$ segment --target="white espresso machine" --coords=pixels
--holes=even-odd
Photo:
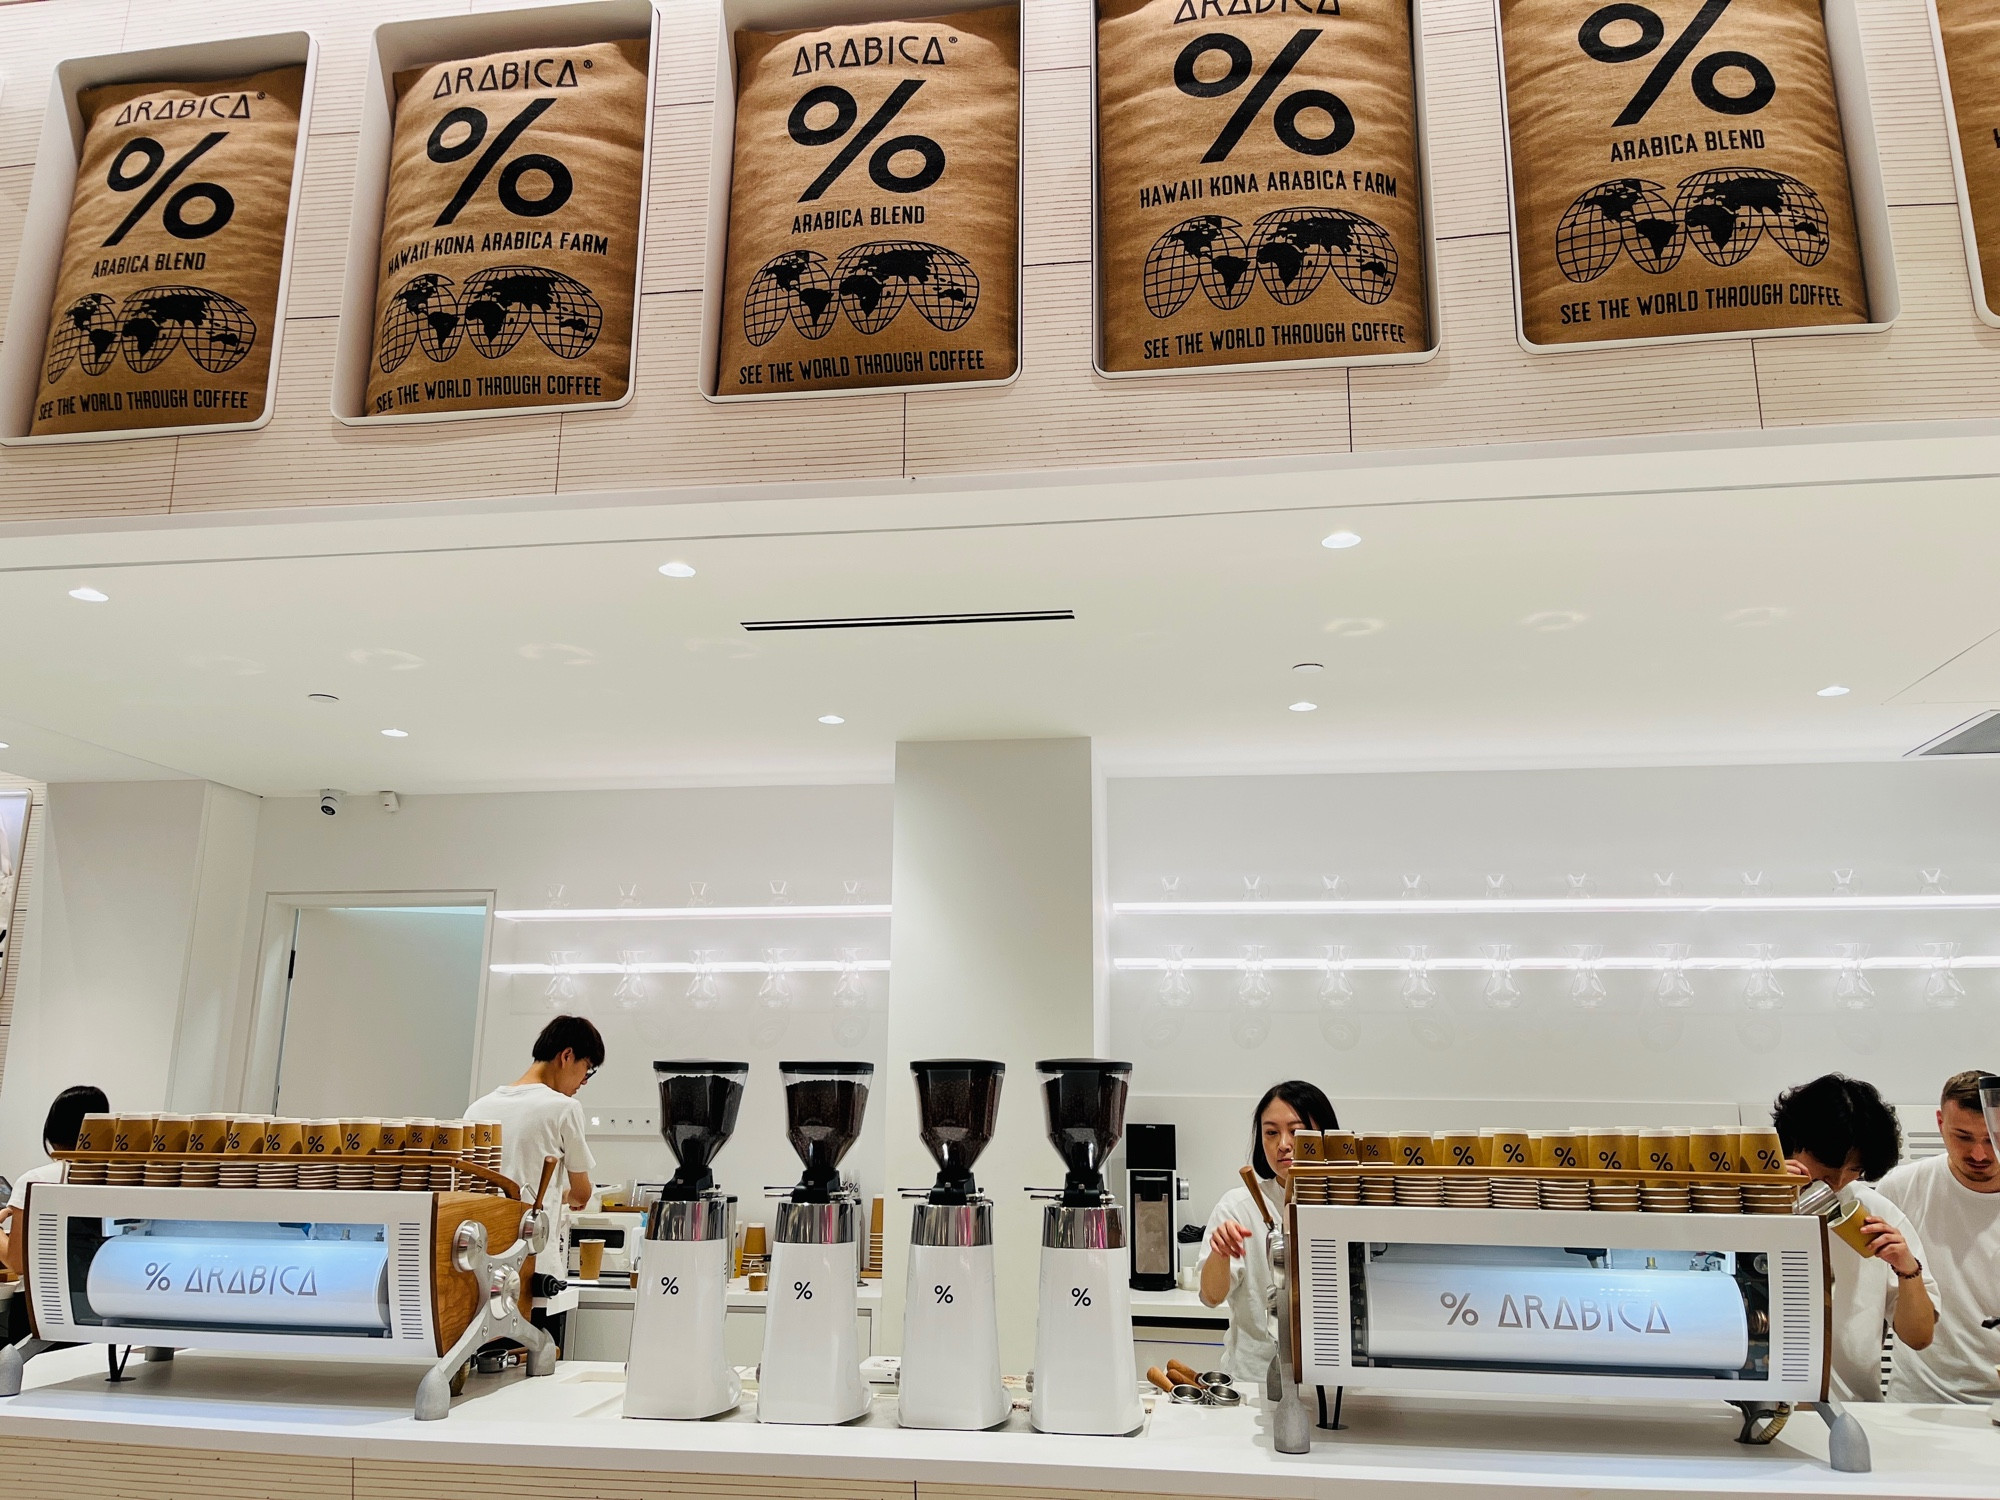
[[[1036,1350],[1031,1420],[1037,1431],[1120,1436],[1138,1429],[1144,1418],[1135,1375],[1129,1280],[1130,1260],[1122,1211],[1104,1185],[1103,1165],[1121,1137],[1131,1063],[1087,1058],[1038,1062],[1050,1139],[1066,1164],[1065,1184],[1059,1192],[1038,1192],[1055,1199],[1044,1212]]]
[[[861,1130],[874,1065],[860,1061],[780,1062],[785,1091],[789,1138],[805,1168],[799,1182],[776,1207],[758,1401],[759,1421],[798,1424],[839,1424],[867,1413],[872,1399],[861,1377],[856,1325],[861,1219],[859,1199],[840,1179],[837,1168]]]
[[[741,1384],[724,1350],[724,1327],[733,1250],[726,1197],[715,1185],[710,1165],[734,1130],[749,1067],[745,1062],[655,1061],[662,1131],[679,1167],[647,1214],[647,1235],[641,1247],[624,1410],[627,1417],[701,1419],[734,1409],[741,1399]]]
[[[1012,1402],[1003,1385],[999,1352],[991,1201],[979,1193],[971,1167],[993,1136],[1005,1064],[987,1060],[941,1059],[912,1062],[923,1139],[940,1167],[932,1188],[904,1191],[923,1200],[914,1209],[905,1303],[903,1352],[900,1373],[899,1422],[904,1427],[980,1430],[1006,1421]]]

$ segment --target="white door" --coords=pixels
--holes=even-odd
[[[298,912],[279,1063],[277,1109],[288,1116],[311,1118],[350,1116],[456,1118],[468,1103],[487,915],[477,908],[406,908],[302,908]]]

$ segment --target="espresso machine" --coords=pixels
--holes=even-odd
[[[837,1169],[861,1130],[874,1065],[862,1062],[780,1062],[786,1098],[788,1136],[805,1169],[796,1187],[770,1190],[785,1197],[774,1214],[769,1298],[759,1376],[758,1417],[764,1423],[839,1424],[866,1414],[872,1401],[861,1375],[856,1325],[862,1207],[856,1194],[841,1182]]]
[[[655,1061],[661,1129],[679,1167],[648,1212],[639,1265],[624,1410],[627,1417],[701,1419],[735,1409],[742,1387],[724,1351],[724,1326],[733,1250],[728,1200],[715,1184],[710,1164],[734,1131],[749,1065],[743,1062]]]
[[[1135,1290],[1168,1291],[1178,1286],[1179,1252],[1179,1204],[1188,1198],[1188,1184],[1178,1175],[1174,1125],[1133,1123],[1126,1136],[1127,1200],[1132,1245],[1130,1287]]]
[[[932,1188],[904,1191],[923,1200],[914,1207],[906,1296],[898,1421],[904,1427],[981,1430],[1006,1421],[1012,1400],[1001,1383],[991,1201],[978,1191],[971,1167],[993,1136],[1005,1065],[997,1061],[942,1059],[911,1063],[918,1098],[921,1136],[940,1168]]]
[[[1122,1435],[1136,1430],[1144,1420],[1135,1373],[1129,1279],[1130,1263],[1122,1211],[1104,1185],[1103,1165],[1121,1137],[1131,1063],[1096,1059],[1057,1059],[1038,1063],[1050,1139],[1066,1165],[1063,1189],[1036,1192],[1055,1199],[1044,1211],[1031,1423],[1039,1432]]]

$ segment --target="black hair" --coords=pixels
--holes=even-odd
[[[603,1039],[594,1024],[584,1017],[560,1014],[547,1023],[535,1041],[532,1056],[535,1062],[552,1062],[567,1049],[594,1067],[602,1067],[606,1054]]]
[[[1262,1115],[1272,1102],[1282,1100],[1298,1114],[1305,1129],[1338,1130],[1339,1124],[1334,1107],[1326,1095],[1317,1086],[1302,1080],[1288,1080],[1273,1085],[1262,1096],[1253,1110],[1250,1156],[1250,1164],[1259,1178],[1273,1179],[1276,1175],[1263,1150],[1261,1134]]]
[[[1854,1155],[1858,1156],[1863,1178],[1873,1183],[1889,1171],[1900,1160],[1902,1139],[1898,1119],[1873,1085],[1834,1072],[1780,1093],[1772,1110],[1772,1121],[1787,1157],[1806,1152],[1825,1167],[1839,1169]]]
[[[86,1115],[110,1113],[107,1095],[100,1088],[85,1085],[66,1088],[53,1101],[46,1116],[42,1134],[45,1148],[72,1150],[76,1148],[83,1119]]]

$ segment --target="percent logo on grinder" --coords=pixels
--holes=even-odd
[[[305,69],[293,67],[220,82],[124,84],[85,92],[78,98],[86,133],[58,277],[31,432],[38,435],[249,423],[265,410]]]
[[[629,389],[631,330],[641,228],[640,196],[648,98],[646,42],[631,40],[459,60],[397,75],[398,101],[377,285],[375,334],[367,398],[370,415],[405,415],[615,402]]]
[[[1989,312],[2000,313],[2000,112],[1991,81],[2000,75],[2000,12],[1971,0],[1934,0],[1949,80],[1953,126],[1957,132],[1985,304]]]
[[[1100,0],[1098,14],[1099,265],[1103,368],[1130,371],[1413,353],[1430,347],[1408,0]]]
[[[736,36],[738,91],[728,250],[718,354],[717,393],[728,396],[1007,379],[1017,366],[1019,61],[1017,11],[1005,7],[931,19]]]
[[[1867,322],[1868,307],[1835,90],[1819,0],[1501,0],[1523,332],[1532,343],[1557,344]]]

